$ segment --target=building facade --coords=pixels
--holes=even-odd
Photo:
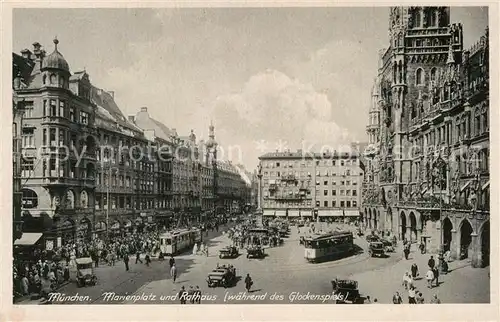
[[[386,231],[413,242],[423,242],[430,252],[449,251],[454,258],[469,257],[475,267],[489,265],[489,94],[488,31],[470,50],[463,50],[462,28],[461,24],[450,24],[450,11],[448,7],[394,7],[390,13],[390,47],[381,54],[378,74],[372,94],[374,105],[370,109],[370,122],[367,129],[371,145],[366,149],[367,168],[364,186],[363,214],[365,226],[370,229]],[[378,122],[372,120],[372,115],[379,114]]]
[[[100,89],[91,84],[89,75],[84,71],[71,73],[68,63],[58,49],[58,42],[55,38],[53,52],[48,55],[39,43],[33,43],[33,50],[24,49],[20,55],[13,53],[13,105],[16,111],[23,111],[14,120],[13,139],[20,144],[18,152],[14,144],[14,153],[22,152],[23,158],[14,158],[14,175],[15,191],[21,191],[21,209],[13,208],[14,224],[22,223],[23,232],[43,233],[45,247],[50,249],[75,240],[88,241],[95,237],[106,238],[141,230],[150,225],[168,222],[174,210],[199,212],[204,201],[204,207],[214,207],[215,193],[208,195],[202,184],[208,185],[214,182],[214,171],[205,165],[199,153],[194,133],[186,137],[179,137],[175,131],[150,118],[145,107],[134,118],[126,118],[114,101],[114,93]],[[237,192],[244,184],[244,179],[224,169],[218,184],[227,195],[227,185]]]
[[[260,157],[259,171],[261,178],[260,187],[261,205],[263,216],[314,217],[321,221],[329,220],[337,217],[359,218],[359,209],[361,201],[361,185],[364,174],[363,167],[356,153],[344,153],[332,152],[308,154],[300,151],[294,152],[278,152],[266,154]]]

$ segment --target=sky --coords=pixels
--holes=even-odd
[[[54,47],[53,40],[56,35],[59,41],[58,49],[67,60],[72,72],[85,69],[96,87],[115,92],[115,99],[125,115],[136,114],[141,107],[147,107],[151,116],[183,135],[188,135],[192,128],[199,138],[208,138],[208,125],[213,122],[222,158],[244,164],[251,172],[256,166],[260,155],[277,150],[301,148],[305,151],[321,146],[338,150],[351,142],[365,142],[371,88],[377,72],[378,52],[388,46],[388,7],[333,8],[196,8],[124,9],[15,9],[13,19],[13,50],[18,53],[37,41],[51,54]],[[482,36],[488,23],[487,7],[451,7],[451,21],[464,24],[464,48],[468,48]]]

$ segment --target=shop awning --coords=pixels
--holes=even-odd
[[[469,181],[461,187],[460,192],[462,192],[470,185],[471,181]]]
[[[360,213],[359,210],[345,210],[344,213],[346,217],[359,217]]]
[[[484,190],[489,187],[490,183],[490,180],[489,180],[482,186],[482,190]]]
[[[343,216],[342,210],[319,210],[318,212],[318,216],[321,217],[339,217]]]
[[[265,210],[264,209],[262,217],[263,216],[274,216],[274,210]]]
[[[14,245],[20,245],[29,246],[33,245],[40,239],[43,234],[41,233],[23,233],[22,237],[14,242]]]
[[[300,214],[298,209],[289,209],[288,212],[288,216],[291,217],[300,217]]]
[[[309,209],[302,209],[304,210],[300,210],[300,216],[303,217],[311,217],[312,215],[312,211]]]
[[[286,215],[286,211],[284,210],[276,210],[276,216],[279,217],[285,217]]]

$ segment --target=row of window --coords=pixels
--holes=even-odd
[[[340,189],[339,191],[339,195],[342,196],[357,196],[357,190],[348,190]],[[335,189],[336,190],[331,190],[331,195],[333,196],[337,196],[337,190]],[[329,190],[323,190],[323,196],[328,196],[329,194]],[[320,195],[320,191],[318,190],[316,190],[316,196],[318,196]]]
[[[281,168],[279,167],[288,168],[309,167],[313,167],[313,160],[309,160],[305,161],[286,161],[274,162],[266,161],[262,162],[264,168]],[[345,160],[315,160],[315,165],[318,166],[322,165],[327,166],[353,166],[358,165],[358,159],[347,159]]]
[[[346,208],[357,207],[357,201],[355,200],[346,200],[348,201],[341,200],[340,203],[337,203],[337,200],[332,200],[330,203],[328,200],[324,200],[322,206],[325,207],[331,207],[335,208],[339,204],[341,208]],[[316,201],[316,207],[321,207],[321,203],[320,201]]]
[[[273,177],[274,176],[279,177],[294,176],[297,178],[303,178],[312,177],[311,172],[299,171],[292,172],[292,171],[287,172],[273,171],[267,172],[269,171],[264,171],[263,175],[265,176],[269,176]],[[319,170],[317,171],[316,172],[316,177],[327,176],[356,176],[358,173],[350,170],[346,170],[340,173],[335,172],[328,170],[321,171]],[[362,173],[359,174],[362,175]]]

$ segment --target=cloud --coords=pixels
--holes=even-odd
[[[349,143],[354,139],[347,130],[332,119],[332,106],[326,94],[316,91],[312,85],[289,77],[285,73],[275,70],[268,69],[253,76],[244,84],[239,92],[218,97],[215,103],[214,110],[217,122],[216,128],[218,135],[223,136],[224,144],[242,145],[245,161],[255,163],[260,155],[278,148],[283,148],[297,149],[303,147],[303,142],[307,142],[307,146],[314,145],[314,149],[319,149],[324,145],[335,147]]]

